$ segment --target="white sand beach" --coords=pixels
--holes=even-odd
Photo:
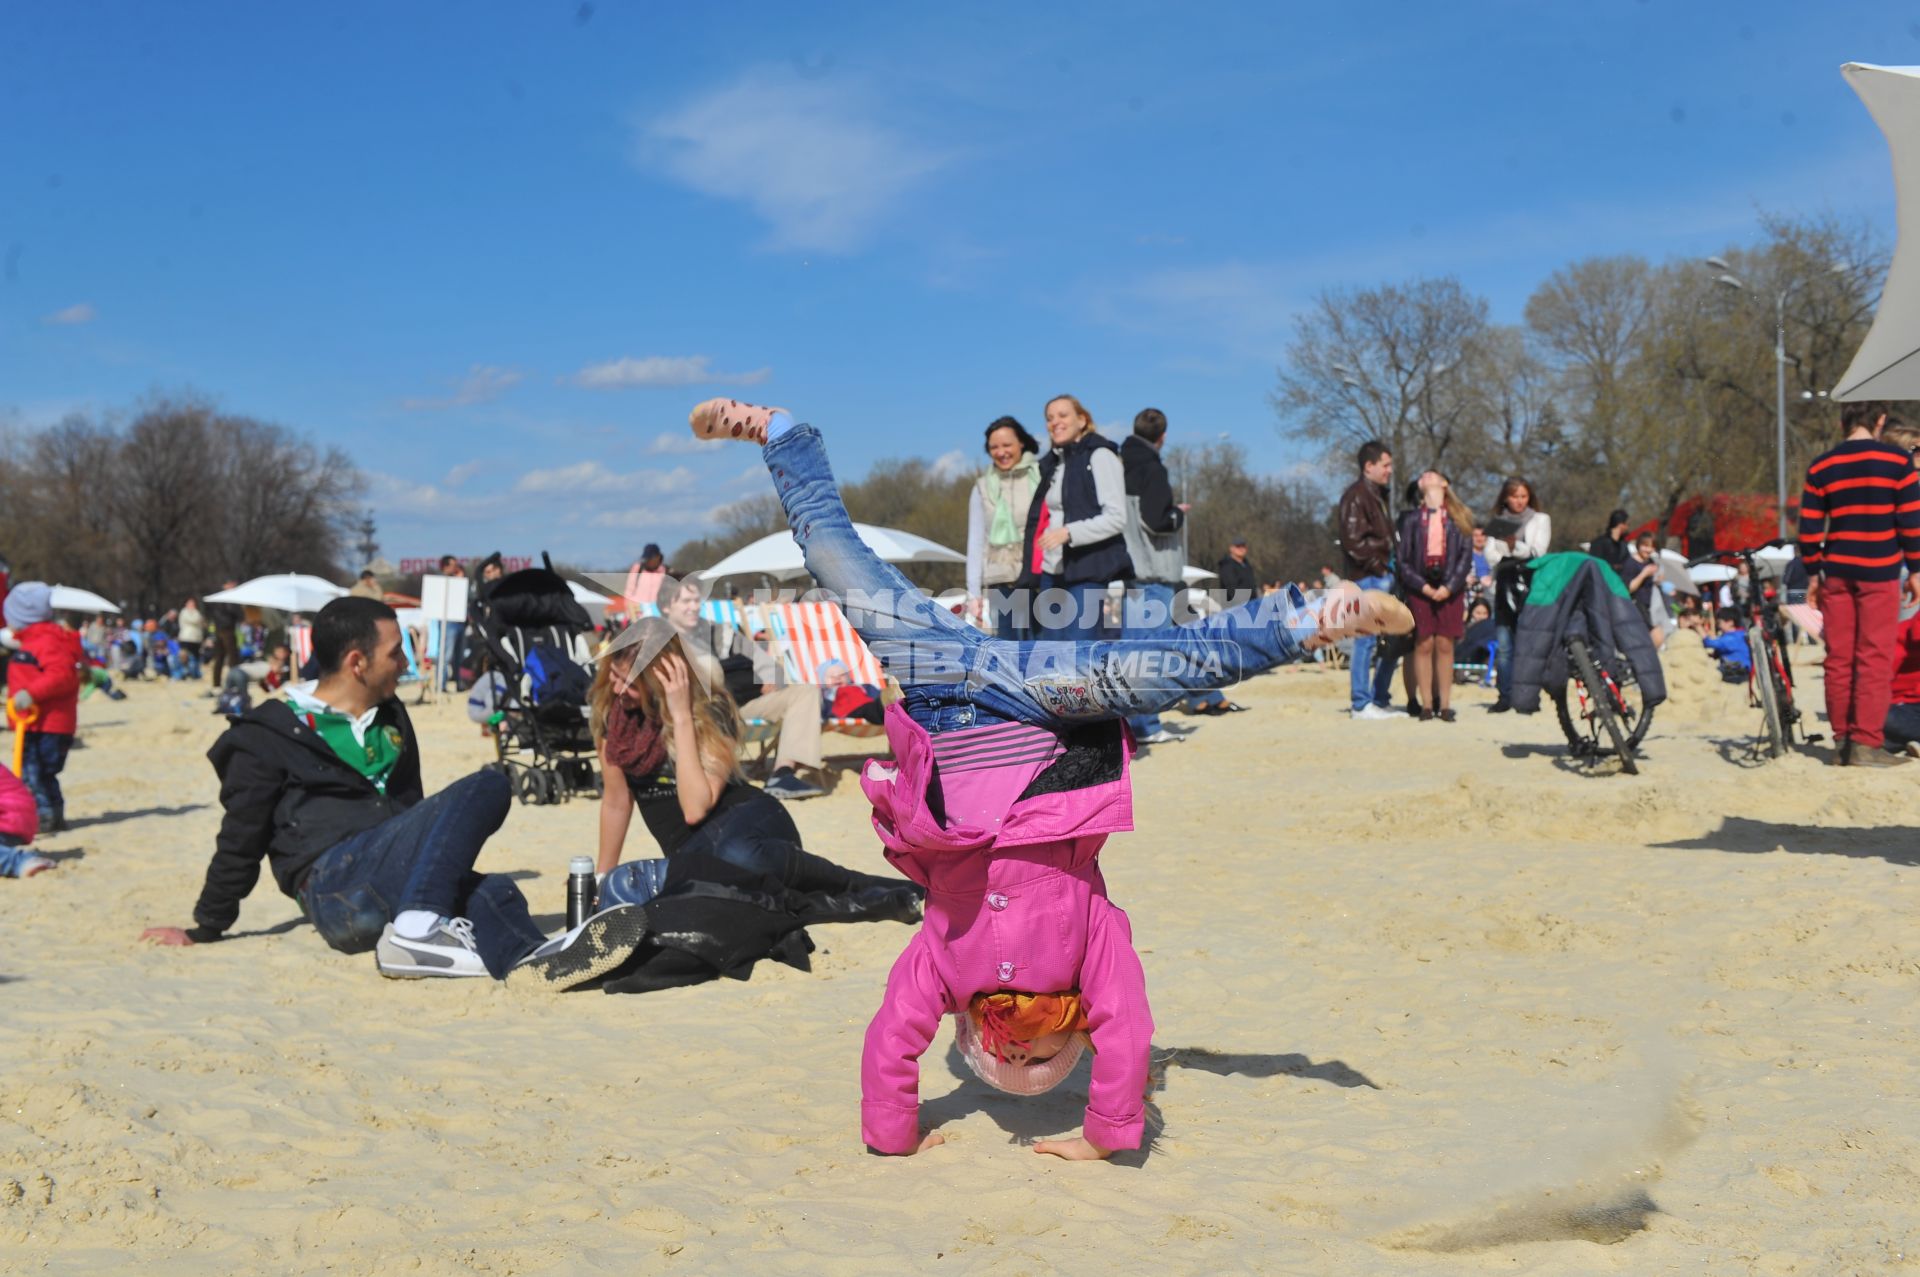
[[[1156,1018],[1159,1132],[1149,1149],[1098,1165],[1041,1158],[1029,1141],[1077,1129],[1086,1071],[1037,1101],[1007,1098],[962,1075],[944,1034],[923,1065],[924,1116],[949,1142],[911,1160],[867,1154],[857,1132],[860,1037],[908,929],[895,923],[816,928],[813,973],[762,963],[751,979],[641,996],[531,995],[486,982],[394,982],[324,945],[268,880],[254,892],[230,941],[176,952],[138,943],[143,926],[188,923],[220,814],[206,749],[222,726],[196,688],[139,684],[122,703],[90,699],[66,780],[73,831],[43,840],[59,870],[1,886],[0,1270],[11,1272],[659,1273],[1881,1273],[1920,1267],[1920,940],[1920,850],[1912,826],[1920,771],[1837,770],[1808,755],[1760,765],[1742,756],[1759,718],[1680,636],[1641,777],[1588,773],[1568,763],[1552,715],[1489,717],[1483,693],[1462,690],[1458,725],[1347,721],[1344,674],[1306,667],[1259,678],[1235,692],[1254,712],[1210,721],[1189,744],[1161,747],[1136,770],[1137,831],[1107,846],[1110,893],[1131,914]],[[543,920],[558,925],[567,857],[593,848],[595,805],[516,809],[480,867],[517,871]],[[851,769],[831,795],[794,808],[812,848],[863,870],[885,868]],[[454,701],[418,709],[430,789],[487,761],[491,751]]]

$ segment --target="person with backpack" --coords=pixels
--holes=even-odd
[[[1502,713],[1513,708],[1510,696],[1513,665],[1512,655],[1519,610],[1527,588],[1521,565],[1548,552],[1551,542],[1551,519],[1537,504],[1531,483],[1517,476],[1509,476],[1502,485],[1488,526],[1487,557],[1493,570],[1496,631],[1495,670],[1497,697],[1489,712]]]

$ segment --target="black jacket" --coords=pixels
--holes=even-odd
[[[313,863],[331,847],[412,807],[423,799],[418,742],[408,716],[398,699],[387,703],[397,715],[404,745],[384,793],[342,760],[283,700],[266,701],[236,721],[215,743],[207,755],[221,781],[222,824],[195,913],[195,940],[215,939],[237,921],[241,901],[257,884],[262,858],[268,859],[279,890],[294,898]]]
[[[1250,560],[1244,562],[1235,560],[1230,553],[1223,556],[1216,568],[1220,583],[1219,588],[1231,596],[1238,594],[1246,598],[1258,597],[1259,590],[1255,572]]]
[[[1141,438],[1130,435],[1119,447],[1124,470],[1126,494],[1139,497],[1141,522],[1151,532],[1168,533],[1180,530],[1185,516],[1173,499],[1168,471],[1157,449]]]
[[[1571,673],[1563,639],[1572,634],[1584,638],[1597,663],[1617,678],[1630,669],[1639,687],[1644,706],[1651,708],[1667,699],[1663,669],[1642,616],[1608,569],[1588,555],[1571,553],[1538,557],[1525,561],[1524,572],[1531,580],[1515,629],[1510,700],[1515,711],[1528,714],[1538,710],[1542,689],[1565,690]]]

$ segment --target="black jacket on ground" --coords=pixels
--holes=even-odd
[[[1119,448],[1124,470],[1126,494],[1139,497],[1141,521],[1145,528],[1156,533],[1168,533],[1180,530],[1185,516],[1173,499],[1168,471],[1158,450],[1141,438],[1130,435]]]
[[[423,797],[418,744],[409,718],[398,700],[388,701],[403,734],[402,753],[389,777],[385,793],[343,761],[285,701],[267,701],[237,720],[214,744],[207,755],[221,781],[222,823],[195,912],[195,940],[214,939],[237,921],[241,901],[258,883],[261,859],[268,858],[279,890],[294,898],[313,863],[331,847],[416,805]]]
[[[1235,560],[1230,553],[1223,556],[1216,568],[1219,579],[1219,588],[1230,595],[1244,593],[1248,597],[1257,597],[1259,588],[1255,572],[1250,560],[1244,562]]]

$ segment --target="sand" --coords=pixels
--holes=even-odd
[[[858,1048],[906,926],[819,926],[812,974],[763,963],[750,980],[642,996],[532,995],[483,982],[395,983],[324,945],[267,882],[248,900],[235,939],[178,952],[139,945],[143,926],[187,923],[219,817],[205,751],[221,725],[199,695],[148,683],[120,703],[90,700],[67,778],[74,831],[46,839],[59,871],[1,885],[0,1270],[73,1272],[606,1273],[1880,1273],[1920,1267],[1920,1120],[1912,1062],[1920,1050],[1920,853],[1910,827],[1920,772],[1840,771],[1804,755],[1760,765],[1743,756],[1759,718],[1693,651],[1681,650],[1638,779],[1570,765],[1551,716],[1487,716],[1484,693],[1465,691],[1458,725],[1347,721],[1343,674],[1293,668],[1238,690],[1254,712],[1207,722],[1192,743],[1158,749],[1136,772],[1140,831],[1109,843],[1105,871],[1142,948],[1155,1013],[1161,1126],[1151,1148],[1101,1166],[1037,1157],[1032,1139],[1076,1130],[1086,1068],[1050,1097],[1016,1101],[960,1077],[945,1032],[923,1064],[924,1114],[949,1143],[912,1160],[870,1156],[857,1138]],[[516,808],[481,867],[519,871],[537,910],[558,922],[567,857],[593,848],[596,807]],[[794,810],[813,848],[865,870],[884,867],[851,771],[831,795]],[[418,710],[430,787],[489,757],[458,704]]]

